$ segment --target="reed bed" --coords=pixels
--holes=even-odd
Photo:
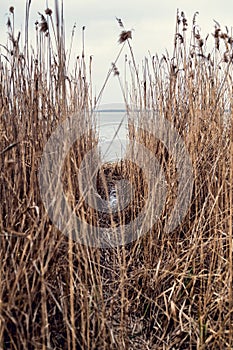
[[[42,203],[37,177],[44,146],[56,127],[70,115],[76,113],[79,127],[96,124],[92,111],[98,101],[92,94],[92,61],[82,52],[75,62],[74,75],[69,73],[69,53],[66,49],[62,10],[57,7],[53,10],[47,9],[36,22],[36,47],[32,50],[28,44],[28,18],[25,24],[25,41],[23,45],[14,25],[14,7],[9,8],[9,39],[6,45],[1,44],[0,69],[0,197],[0,349],[7,349],[201,349],[233,349],[233,321],[232,210],[233,158],[232,77],[233,39],[229,31],[216,23],[213,37],[203,38],[196,23],[197,13],[189,24],[184,13],[177,13],[173,56],[167,53],[160,58],[156,55],[145,60],[142,68],[138,68],[134,55],[130,31],[125,30],[121,19],[117,19],[121,29],[120,43],[129,49],[128,68],[129,75],[128,90],[124,90],[116,60],[111,70],[122,87],[127,109],[132,104],[139,109],[137,120],[131,120],[129,127],[129,138],[142,144],[153,153],[164,170],[168,187],[166,201],[160,218],[148,232],[134,241],[122,246],[103,248],[86,246],[61,233],[50,220]],[[133,185],[135,190],[132,203],[124,210],[113,215],[100,214],[84,204],[77,207],[80,197],[77,173],[85,154],[98,143],[98,130],[93,129],[91,133],[76,142],[67,156],[63,168],[62,179],[65,193],[71,206],[82,219],[105,228],[121,226],[124,235],[124,224],[135,218],[149,199],[147,184],[140,169],[135,165],[125,161],[100,167],[97,178],[99,196],[109,200],[109,191],[116,180],[127,178]],[[153,136],[156,130],[146,131],[135,124],[147,122],[148,110],[154,115],[162,115],[174,125],[184,141],[192,162],[194,183],[191,201],[185,217],[173,231],[168,233],[164,229],[166,220],[175,204],[177,191],[176,180],[177,169],[173,159],[160,140]],[[30,1],[25,6],[29,16]]]

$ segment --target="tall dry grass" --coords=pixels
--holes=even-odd
[[[91,64],[82,52],[75,64],[75,76],[70,75],[67,69],[69,58],[65,50],[63,16],[57,7],[54,14],[48,9],[36,25],[36,46],[33,52],[28,46],[28,19],[25,24],[25,42],[22,48],[19,37],[14,27],[14,9],[11,7],[8,24],[9,38],[8,45],[1,45],[0,70],[0,165],[1,169],[0,242],[0,348],[5,349],[212,349],[233,349],[232,260],[232,198],[233,156],[232,93],[232,37],[216,24],[212,51],[208,51],[206,41],[196,27],[196,14],[190,26],[183,13],[177,15],[173,56],[153,57],[145,61],[142,72],[137,68],[129,33],[118,18],[118,22],[122,28],[121,42],[130,48],[131,60],[129,66],[131,90],[124,92],[125,100],[139,107],[139,122],[145,122],[145,111],[149,109],[164,116],[175,125],[184,140],[193,163],[194,185],[191,205],[185,218],[173,233],[167,234],[164,229],[164,221],[174,204],[176,192],[175,180],[176,172],[174,161],[167,152],[163,144],[149,133],[131,126],[129,136],[144,144],[157,157],[165,171],[169,189],[164,210],[158,223],[145,235],[128,245],[105,249],[84,246],[63,235],[48,218],[41,201],[37,177],[40,160],[46,142],[59,123],[75,112],[80,116],[85,111],[86,123],[92,123]],[[99,172],[98,187],[101,196],[108,199],[108,184],[123,176],[129,179],[137,190],[135,201],[128,210],[113,217],[103,217],[83,205],[80,214],[82,218],[104,226],[118,225],[134,217],[148,199],[146,183],[141,178],[140,170],[126,162],[122,164],[105,165]],[[77,171],[85,153],[96,144],[97,135],[94,131],[89,137],[78,141],[67,156],[63,173],[64,188],[72,207],[80,198],[77,177]],[[121,77],[114,62],[113,70],[122,87]],[[191,39],[186,35],[191,27]],[[27,2],[27,14],[31,10]],[[84,121],[80,119],[80,128]]]

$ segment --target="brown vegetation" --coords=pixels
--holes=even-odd
[[[55,12],[57,26],[53,23],[53,11],[48,8],[36,27],[36,47],[33,53],[28,46],[26,25],[25,46],[21,49],[19,37],[14,28],[14,8],[10,7],[8,26],[10,40],[7,46],[1,45],[0,68],[0,191],[0,349],[9,349],[229,349],[233,349],[233,307],[232,290],[233,286],[232,235],[233,134],[232,101],[233,92],[232,71],[232,37],[217,24],[213,35],[214,49],[209,53],[206,41],[197,30],[195,14],[192,25],[190,45],[187,38],[188,23],[184,13],[178,14],[173,56],[154,57],[144,62],[142,79],[135,62],[128,30],[119,40],[129,47],[133,64],[129,65],[131,90],[123,92],[127,103],[137,105],[140,111],[139,117],[142,122],[147,108],[164,116],[175,125],[185,143],[193,164],[194,186],[191,204],[185,218],[172,233],[165,233],[164,224],[174,200],[174,181],[176,169],[164,146],[150,134],[136,128],[130,128],[130,138],[141,142],[156,155],[165,172],[169,188],[166,204],[160,219],[148,233],[130,244],[106,249],[81,245],[59,232],[47,216],[41,200],[37,177],[40,160],[46,142],[56,127],[72,113],[85,116],[85,120],[80,120],[80,128],[84,123],[94,123],[92,113],[91,75],[86,66],[85,52],[76,61],[75,76],[69,75],[64,45],[63,18],[56,7]],[[137,190],[134,202],[128,211],[126,221],[134,217],[148,199],[146,183],[139,181],[140,170],[129,163],[106,166],[99,170],[99,195],[108,199],[109,183],[126,175]],[[63,176],[64,188],[71,205],[75,206],[80,196],[77,179],[77,170],[84,154],[96,144],[97,132],[86,138],[78,141],[67,156]],[[122,213],[117,214],[119,219],[108,217],[105,221],[83,205],[80,211],[83,219],[92,220],[96,224],[109,226],[122,223]],[[116,20],[124,28],[121,19]],[[120,83],[121,76],[117,74]]]

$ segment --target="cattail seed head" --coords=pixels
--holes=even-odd
[[[52,10],[49,8],[48,7],[45,11],[45,14],[49,16],[53,15],[52,14]]]

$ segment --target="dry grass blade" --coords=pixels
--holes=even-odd
[[[14,147],[19,144],[20,141],[16,142],[15,142],[9,145],[4,149],[0,152],[0,155],[2,155],[6,152],[10,150]]]

